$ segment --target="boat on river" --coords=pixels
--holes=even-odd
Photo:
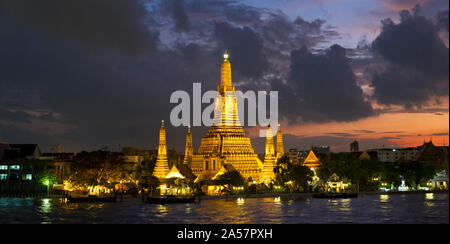
[[[79,196],[75,197],[69,196],[67,198],[68,202],[116,202],[116,195],[112,196],[105,196],[93,195],[89,195],[87,196]]]
[[[146,203],[157,204],[162,204],[181,203],[195,203],[196,197],[194,196],[177,196],[169,195],[167,196],[150,196],[146,199]]]
[[[329,192],[327,193],[319,193],[313,194],[313,198],[325,198],[329,199],[334,198],[354,198],[358,197],[358,193],[345,192],[339,193],[335,193]]]

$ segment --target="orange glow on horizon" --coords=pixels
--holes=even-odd
[[[350,122],[334,122],[318,124],[316,123],[308,123],[300,125],[289,125],[282,121],[281,126],[283,133],[307,138],[321,136],[349,137],[354,140],[387,138],[387,141],[391,142],[399,147],[414,147],[423,144],[424,141],[432,140],[434,144],[438,146],[449,145],[449,113],[385,113],[380,115]],[[259,128],[255,127],[247,129],[253,139],[258,136]],[[341,147],[346,149],[349,145],[338,145]],[[330,145],[332,150],[337,149],[336,146]],[[334,133],[345,133],[346,135],[339,135]]]

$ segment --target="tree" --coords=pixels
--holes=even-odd
[[[309,167],[300,165],[295,165],[290,163],[289,159],[286,155],[278,159],[276,167],[275,166],[274,171],[278,184],[283,185],[290,181],[294,182],[296,190],[301,187],[306,190],[308,186],[308,181],[312,181],[313,171]]]
[[[274,169],[274,171],[277,183],[280,185],[284,185],[285,183],[289,181],[289,172],[291,169],[293,165],[290,163],[289,158],[287,155],[285,155],[283,156],[277,160],[277,163]]]
[[[126,163],[123,159],[120,154],[108,152],[109,151],[96,151],[92,152],[83,152],[78,155],[77,156],[71,168],[71,174],[69,177],[70,182],[74,185],[85,187],[92,187],[96,185],[103,184],[110,182],[119,182],[122,180],[129,180],[133,178],[134,165]]]
[[[52,168],[53,169],[48,169],[44,171],[39,171],[38,175],[37,176],[38,182],[42,185],[52,185],[56,183],[56,174],[54,169]]]
[[[332,174],[332,171],[331,173],[330,169],[326,163],[322,163],[322,165],[318,167],[317,172],[317,176],[324,182],[328,181],[328,180]]]
[[[359,188],[360,182],[365,183],[369,181],[369,178],[365,166],[354,154],[348,153],[332,153],[326,158],[322,158],[322,164],[319,168],[318,173],[319,178],[324,182],[328,180],[330,176],[334,173],[343,179],[349,180],[353,183],[355,183],[357,188]]]
[[[298,190],[301,186],[301,188],[306,189],[308,188],[308,182],[311,182],[314,175],[314,173],[309,167],[300,165],[294,165],[291,169],[288,174],[288,178],[294,182]]]
[[[234,171],[225,172],[225,173],[218,176],[215,181],[218,185],[229,185],[227,184],[234,186],[241,186],[245,184],[245,180],[242,176],[238,171],[234,170]]]
[[[425,182],[429,180],[434,177],[438,170],[438,168],[435,163],[429,162],[422,162],[412,161],[410,162],[401,162],[399,166],[399,172],[403,177],[405,181],[405,184],[410,186],[415,187],[421,183],[421,182]]]
[[[398,163],[393,163],[387,162],[383,164],[381,175],[382,180],[387,183],[396,187],[400,185],[401,183],[399,168],[397,164]]]
[[[159,185],[160,182],[159,182],[158,178],[152,175],[147,175],[149,176],[142,177],[139,182],[140,186],[145,187],[143,188],[148,188],[152,190],[156,189]]]
[[[374,177],[378,177],[377,178],[381,176],[383,169],[383,165],[379,160],[375,159],[372,159],[368,160],[362,160],[361,163],[361,168],[363,172],[365,179],[366,182],[372,182]]]

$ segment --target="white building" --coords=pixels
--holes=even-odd
[[[387,162],[404,161],[411,161],[415,160],[420,156],[421,150],[415,147],[410,147],[408,148],[404,148],[398,149],[394,148],[390,148],[372,149],[366,151],[371,152],[377,152],[377,156],[379,161],[383,162]]]

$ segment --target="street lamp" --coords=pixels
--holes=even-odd
[[[47,187],[47,196],[49,196],[49,187],[50,183],[49,179],[47,179],[44,181],[44,185],[48,186]]]

